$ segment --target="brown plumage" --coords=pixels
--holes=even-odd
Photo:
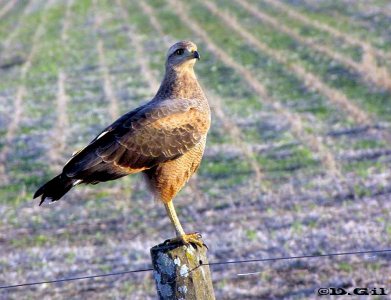
[[[199,166],[201,161],[210,124],[210,109],[206,98],[196,78],[193,67],[199,56],[196,45],[189,41],[181,41],[172,46],[167,53],[165,76],[155,97],[148,103],[127,113],[105,129],[88,145],[74,154],[64,167],[62,173],[45,184],[34,193],[34,198],[41,196],[40,206],[45,200],[57,201],[73,187],[80,183],[91,184],[113,180],[133,173],[142,172],[147,180],[151,190],[159,200],[163,202],[179,238],[186,243],[194,241],[194,234],[186,235],[181,226],[175,212],[172,200]]]

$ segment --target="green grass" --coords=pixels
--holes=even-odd
[[[1,18],[0,23],[0,40],[4,41],[5,40],[6,40],[12,31],[16,29],[18,25],[15,21],[26,7],[28,3],[27,1],[20,1],[22,2],[17,2],[5,16]]]
[[[270,26],[259,25],[254,27],[252,18],[250,13],[239,7],[235,6],[231,13],[241,20],[247,29],[257,38],[266,42],[271,49],[282,50],[291,57],[294,62],[305,67],[309,71],[320,77],[323,81],[331,87],[339,89],[361,106],[363,110],[388,120],[390,113],[389,109],[390,105],[390,98],[388,93],[373,90],[372,84],[368,85],[362,84],[362,78],[356,74],[352,73],[344,66],[323,55],[319,55],[309,47],[303,47],[291,37],[276,30]],[[306,95],[312,95],[305,92],[306,88],[295,89],[300,83],[299,79],[290,79],[291,76],[282,76],[283,69],[281,70],[278,64],[268,63],[270,64],[259,66],[263,70],[268,70],[268,65],[276,71],[278,76],[277,78],[266,77],[271,81],[277,85],[270,85],[270,90],[275,91],[281,91],[282,87],[285,91],[305,91],[297,97],[305,98]],[[218,34],[224,30],[222,27],[216,30],[217,26],[214,20],[210,29],[217,33],[213,36],[216,40],[220,36],[229,48],[234,47],[234,43],[238,41],[237,36],[231,34],[231,44],[228,44],[230,39],[224,38],[228,34]],[[203,24],[213,19],[212,16],[203,9],[198,8],[200,19]],[[260,61],[256,55],[250,55],[251,51],[239,51],[234,54],[235,58],[241,58],[238,54],[242,52],[254,57],[255,60]],[[246,65],[246,60],[242,60],[242,64]],[[326,115],[335,115],[335,111]],[[282,83],[280,79],[285,79]],[[327,109],[324,105],[322,109]],[[251,64],[258,67],[257,64]]]
[[[294,7],[310,18],[337,28],[343,32],[355,36],[355,37],[366,41],[370,41],[374,46],[387,51],[391,50],[391,43],[383,38],[384,34],[384,28],[389,21],[385,14],[376,14],[376,16],[372,16],[365,11],[360,11],[356,5],[346,5],[345,3],[338,1],[333,1],[327,5],[322,4],[316,8],[309,5],[303,4]],[[371,31],[367,30],[371,27]]]
[[[289,120],[258,94],[238,71],[228,66],[196,31],[178,18],[176,10],[165,1],[148,0],[163,34],[159,34],[137,1],[121,1],[130,18],[124,21],[115,1],[98,0],[96,10],[102,21],[98,30],[94,28],[95,11],[91,0],[72,1],[66,44],[60,39],[68,2],[60,0],[44,10],[46,1],[38,1],[30,14],[21,16],[27,2],[22,1],[0,20],[0,41],[15,27],[15,36],[8,49],[1,49],[0,57],[10,62],[16,57],[27,58],[33,46],[33,37],[42,19],[46,19],[25,79],[20,76],[23,64],[0,70],[0,154],[7,146],[9,150],[2,163],[8,180],[0,183],[0,267],[4,285],[146,268],[150,267],[149,248],[174,234],[162,204],[154,200],[140,176],[133,175],[116,181],[92,186],[78,186],[55,204],[38,206],[38,200],[31,199],[36,189],[59,172],[74,150],[84,146],[112,121],[109,111],[110,102],[104,94],[104,82],[97,52],[98,37],[102,40],[110,80],[122,114],[150,100],[153,94],[141,69],[140,54],[159,83],[164,74],[164,62],[168,44],[178,40],[189,39],[197,43],[201,59],[195,66],[196,73],[212,107],[212,126],[209,132],[205,156],[197,174],[173,201],[185,231],[201,231],[209,248],[209,262],[356,251],[387,248],[390,241],[390,155],[386,152],[391,146],[382,134],[389,131],[389,93],[373,88],[370,82],[340,64],[256,19],[234,2],[219,0],[216,5],[231,14],[257,39],[275,51],[281,51],[289,61],[315,74],[326,84],[344,93],[382,127],[359,130],[365,125],[351,121],[348,114],[323,95],[305,85],[302,78],[268,55],[259,51],[197,1],[183,3],[189,16],[200,25],[214,43],[268,89],[269,96],[297,119]],[[258,266],[248,264],[211,269],[217,299],[280,298],[311,299],[318,286],[332,286],[336,283],[385,286],[390,258],[386,254],[375,256],[344,256],[298,261],[261,262]],[[134,275],[79,282],[71,282],[39,288],[15,289],[1,296],[12,299],[51,298],[112,298],[155,299],[156,295],[152,272]],[[303,14],[385,50],[389,49],[388,40],[380,45],[381,31],[388,32],[383,18],[363,20],[360,6],[344,7],[334,1],[325,4],[307,0],[294,6]],[[278,19],[281,23],[349,58],[360,61],[362,49],[289,17],[263,2],[248,0],[263,12]],[[303,134],[314,139],[319,139],[336,160],[342,176],[331,174],[311,140],[302,139]],[[60,114],[65,112],[68,119],[65,131],[66,148],[58,152],[59,162],[51,157]],[[7,140],[9,125],[13,119],[15,96],[22,83],[27,90],[21,105],[22,114],[11,141]],[[66,111],[58,111],[59,71],[65,73]],[[263,177],[260,189],[254,165],[261,170]],[[292,126],[295,122],[303,127],[298,136]],[[127,30],[140,41],[138,46],[129,38]],[[221,119],[214,113],[216,107],[224,113]],[[235,126],[239,133],[237,137],[229,126]]]

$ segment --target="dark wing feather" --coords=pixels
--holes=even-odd
[[[210,122],[208,114],[197,108],[197,100],[167,100],[158,102],[151,102],[125,115],[108,127],[86,147],[73,156],[64,168],[65,174],[69,177],[80,179],[87,183],[110,180],[152,167],[160,163],[175,159],[182,155],[198,144],[209,128]]]

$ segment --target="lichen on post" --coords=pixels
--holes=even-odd
[[[179,241],[174,243],[164,243],[151,248],[151,255],[154,272],[154,276],[157,288],[159,299],[169,300],[174,299],[184,299],[210,300],[215,299],[208,262],[206,254],[208,248],[196,246],[191,244],[185,245]]]

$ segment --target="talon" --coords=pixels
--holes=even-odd
[[[199,247],[205,247],[209,251],[209,247],[203,242],[202,237],[198,232],[194,232],[194,233],[185,234],[175,238],[166,240],[163,243],[163,245],[170,245],[177,244],[178,242],[183,244],[187,246],[192,245],[194,248]]]
[[[197,233],[199,232],[193,232],[195,233],[186,234],[181,236],[180,238],[185,245],[187,245],[191,244],[196,247],[202,247],[204,246],[209,250],[207,246],[203,242],[201,234]]]

